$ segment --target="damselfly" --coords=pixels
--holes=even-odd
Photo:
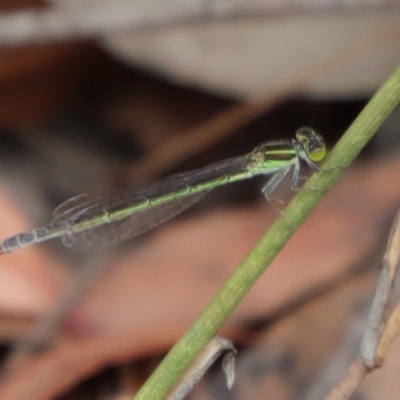
[[[292,188],[297,189],[301,160],[305,161],[314,171],[318,171],[317,163],[326,157],[326,148],[323,138],[312,129],[307,127],[303,127],[297,130],[295,139],[274,141],[263,143],[247,155],[219,162],[195,171],[175,175],[169,178],[137,188],[108,195],[100,194],[86,194],[70,199],[55,209],[53,221],[47,226],[13,236],[0,243],[0,254],[9,253],[25,246],[62,236],[63,243],[70,248],[80,248],[92,245],[102,245],[138,236],[173,217],[193,204],[212,189],[225,184],[250,178],[257,175],[273,175],[262,190],[269,201],[272,193],[293,167]]]

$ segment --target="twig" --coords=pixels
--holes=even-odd
[[[387,317],[394,284],[395,275],[398,267],[400,256],[400,211],[397,216],[391,232],[389,238],[387,249],[385,254],[379,279],[369,318],[367,329],[361,344],[359,354],[350,366],[338,384],[334,387],[326,398],[326,400],[345,400],[349,398],[368,373],[382,366],[390,345],[398,334],[400,329],[400,301],[397,305],[389,319]]]
[[[378,91],[349,128],[335,147],[326,163],[322,167],[324,172],[314,175],[307,183],[305,188],[317,188],[321,190],[303,190],[299,192],[285,210],[285,217],[280,217],[263,237],[216,295],[191,327],[169,353],[158,368],[144,385],[136,396],[136,400],[154,400],[164,398],[174,383],[189,366],[205,345],[216,333],[219,328],[295,232],[323,197],[324,192],[330,189],[342,174],[343,166],[349,165],[400,101],[400,64],[395,71]]]

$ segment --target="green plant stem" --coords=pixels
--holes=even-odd
[[[306,187],[319,190],[300,190],[285,210],[285,217],[280,216],[268,231],[261,239],[242,263],[234,272],[185,334],[176,344],[135,397],[136,400],[154,400],[163,399],[174,384],[224,322],[298,228],[316,206],[326,192],[334,185],[341,175],[345,166],[350,164],[400,101],[400,64],[395,71],[369,102],[337,144],[322,167],[323,172],[316,174],[307,182]]]

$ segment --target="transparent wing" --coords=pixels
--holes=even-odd
[[[168,193],[174,192],[195,185],[226,175],[230,175],[245,169],[248,163],[248,156],[243,156],[216,163],[201,169],[180,174],[177,174],[160,181],[120,191],[90,194],[84,194],[73,198],[66,201],[57,207],[53,213],[53,222],[68,223],[76,216],[86,214],[87,217],[106,210],[120,209],[144,201],[162,196]]]
[[[140,211],[126,218],[97,226],[83,231],[76,232],[72,232],[66,235],[62,236],[62,241],[67,247],[80,249],[92,246],[102,246],[138,236],[148,231],[178,214],[196,202],[207,192],[203,192],[187,196],[183,198],[177,199],[170,202]]]
[[[84,247],[88,245],[103,245],[137,236],[151,229],[176,215],[190,206],[211,189],[211,187],[205,187],[199,192],[187,195],[183,197],[174,199],[169,202],[136,211],[125,218],[113,221],[108,220],[99,226],[97,221],[111,212],[131,208],[140,203],[145,203],[163,196],[193,187],[222,177],[226,179],[222,182],[227,183],[231,175],[245,170],[248,163],[248,155],[220,162],[196,171],[175,175],[167,179],[137,188],[109,194],[102,193],[82,195],[71,199],[60,205],[54,212],[54,219],[52,224],[64,224],[71,229],[63,237],[64,244],[69,247]],[[87,228],[84,230],[74,229],[83,220]],[[91,220],[94,226],[90,227]]]

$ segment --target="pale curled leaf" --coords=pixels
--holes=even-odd
[[[222,367],[226,377],[228,390],[231,390],[233,386],[235,378],[235,360],[236,352],[232,346],[232,351],[227,351],[224,356],[222,362]]]
[[[222,364],[222,366],[226,376],[228,389],[231,389],[234,381],[234,358],[236,354],[236,351],[231,341],[218,337],[214,337],[206,346],[189,368],[183,375],[166,398],[166,400],[181,400],[192,390],[194,386],[212,365],[221,354],[225,352]]]

